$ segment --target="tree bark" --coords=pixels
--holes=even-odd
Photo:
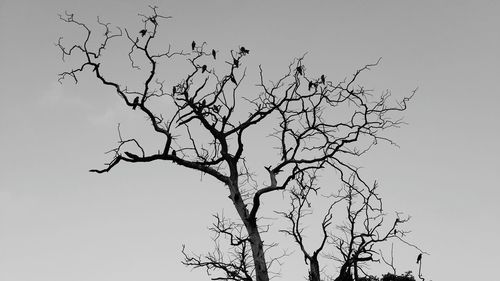
[[[345,262],[342,266],[340,270],[339,275],[334,281],[352,281],[353,279],[350,272],[350,267],[351,267],[349,262]]]
[[[310,259],[309,260],[310,265],[309,274],[309,281],[320,281],[320,276],[319,263],[317,258],[312,258]]]
[[[354,280],[358,280],[359,276],[358,278],[358,266],[356,261],[354,261],[353,269],[354,275]]]
[[[257,227],[255,220],[252,220],[255,222],[250,222],[247,228],[248,233],[251,246],[254,264],[255,268],[256,278],[257,281],[269,281],[269,278],[263,245],[260,234]]]
[[[249,239],[252,251],[252,255],[255,269],[256,281],[269,281],[269,276],[265,256],[263,244],[257,224],[256,218],[249,215],[249,212],[241,197],[241,195],[237,186],[233,184],[234,185],[229,186],[230,192],[230,197],[239,215],[245,226]]]

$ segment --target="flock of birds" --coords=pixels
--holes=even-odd
[[[326,78],[323,73],[317,81],[309,80],[308,87],[309,92],[313,87],[317,90],[317,88],[320,83],[324,85],[326,84]],[[242,55],[247,55],[251,52],[242,45],[239,49],[239,53]],[[297,73],[302,76],[304,75],[304,69],[302,65],[299,65],[296,69]],[[136,97],[133,102],[132,107],[134,111],[139,104],[139,97]],[[238,68],[240,64],[238,59],[233,57],[233,67]],[[196,41],[193,40],[191,44],[191,50],[195,52],[197,45]],[[217,58],[217,51],[214,49],[212,49],[211,54],[214,60],[218,59]],[[138,32],[143,37],[148,33],[147,29],[143,29]],[[228,77],[232,83],[237,84],[237,82],[233,74]],[[207,71],[207,65],[205,64],[201,66],[201,72],[204,73]],[[173,86],[173,92],[176,93],[176,88],[177,87]]]
[[[319,81],[314,82],[311,80],[308,85],[308,90],[310,91],[313,87],[317,89],[319,83],[323,84],[323,86],[326,82],[326,78],[324,74],[320,77]],[[245,55],[249,54],[250,51],[243,46],[241,46],[239,50],[241,55]],[[297,66],[296,70],[299,75],[304,75],[304,71],[302,66]],[[235,68],[239,67],[239,60],[233,57],[233,64]],[[147,33],[147,29],[143,29],[139,31],[140,34],[143,38]],[[194,39],[191,44],[191,50],[193,51],[195,50],[197,45],[195,40],[194,42]],[[215,60],[217,56],[217,53],[215,49],[212,49],[211,54],[214,59]],[[207,65],[203,65],[201,68],[204,74],[207,70]],[[233,75],[232,74],[230,78],[233,83],[237,84],[237,83]],[[154,18],[150,18],[150,20],[154,23],[156,23]],[[135,110],[135,105],[134,108]]]
[[[319,83],[325,85],[326,79],[324,73],[320,78],[321,79],[314,81],[309,79],[308,87],[309,92],[313,87],[317,90]],[[243,46],[241,46],[238,52],[242,55],[247,55],[250,51]],[[304,70],[302,65],[299,65],[296,69],[297,73],[302,76],[304,75]],[[134,111],[139,104],[139,97],[136,97],[133,102],[132,107]],[[239,68],[239,60],[233,57],[233,64],[234,68]],[[145,28],[139,31],[139,33],[143,38],[149,31]],[[194,39],[191,44],[191,50],[195,52],[197,45]],[[212,48],[211,54],[214,60],[216,60],[217,54],[216,50]],[[237,82],[232,72],[229,78],[233,83],[237,85]],[[150,17],[148,18],[156,27],[157,22],[155,17]],[[207,71],[207,65],[201,65],[201,72],[204,73]],[[173,90],[175,93],[175,85]]]
[[[323,73],[318,80],[314,81],[309,79],[308,88],[309,91],[314,87],[316,90],[319,84],[320,83],[324,85],[326,84],[326,77]],[[304,75],[304,70],[302,65],[301,65],[296,68],[296,72],[300,75]]]
[[[243,46],[241,46],[239,50],[239,52],[241,55],[245,55],[249,54],[250,51]],[[233,64],[235,68],[238,68],[239,66],[239,59],[233,57]],[[211,54],[214,60],[218,59],[217,58],[217,53],[215,49],[212,49]],[[195,41],[193,40],[191,44],[191,50],[194,51],[195,51],[197,45]],[[230,75],[230,80],[235,84],[237,84],[237,82],[234,76],[235,75]],[[201,69],[203,74],[204,73],[207,71],[207,65],[202,65]]]

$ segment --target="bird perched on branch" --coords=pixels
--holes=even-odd
[[[243,45],[241,48],[240,46],[240,53],[244,55],[249,54],[249,50],[244,47]]]
[[[422,257],[422,253],[420,253],[417,258],[417,264],[421,262]]]
[[[207,65],[203,65],[202,68],[202,73],[204,73],[207,69]]]
[[[215,61],[216,57],[216,53],[215,49],[212,49],[212,53],[211,53]]]
[[[309,81],[308,88],[309,92],[311,89],[314,85],[315,84],[311,81]]]
[[[233,74],[232,76],[231,74],[230,79],[234,84],[237,84],[237,82]]]
[[[324,84],[325,84],[326,79],[324,74],[322,75],[321,76],[321,83]]]
[[[303,71],[302,66],[298,66],[296,69],[296,70],[299,75],[303,75]]]
[[[196,42],[193,40],[191,44],[191,47],[194,52],[196,46]]]
[[[133,102],[133,108],[132,106],[133,110],[135,110],[139,103],[139,97],[135,97],[135,98]]]
[[[143,29],[139,31],[140,35],[143,37],[146,35],[147,31],[146,29]]]
[[[128,157],[134,160],[138,159],[140,157],[132,153],[128,152],[124,152]]]

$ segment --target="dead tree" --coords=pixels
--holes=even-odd
[[[306,248],[302,232],[304,227],[302,222],[303,218],[313,213],[310,201],[312,195],[317,195],[320,188],[316,183],[316,175],[313,171],[306,173],[302,172],[294,180],[297,186],[291,190],[291,210],[287,212],[278,212],[289,221],[290,228],[281,231],[292,237],[303,254],[305,263],[309,265],[309,281],[316,281],[325,280],[321,278],[319,256],[325,256],[340,262],[341,266],[335,281],[346,281],[359,280],[363,278],[369,278],[370,275],[363,271],[363,266],[371,262],[377,262],[383,257],[380,250],[380,246],[387,241],[399,240],[419,250],[418,248],[407,242],[404,237],[408,232],[401,227],[408,221],[410,217],[403,217],[398,213],[393,221],[387,222],[387,214],[383,211],[381,198],[377,192],[377,184],[370,186],[358,180],[359,174],[355,171],[348,180],[342,183],[343,187],[335,194],[328,196],[331,202],[323,218],[320,228],[322,237],[317,248],[311,252]],[[336,211],[336,221],[333,217],[333,207],[344,208],[346,213]],[[335,276],[327,272],[326,276]],[[329,249],[329,245],[333,245],[333,249]]]
[[[385,129],[398,126],[402,123],[398,114],[406,109],[406,104],[413,94],[392,105],[388,103],[389,91],[373,98],[372,93],[357,84],[358,77],[378,63],[366,65],[355,72],[352,77],[336,83],[309,74],[302,57],[293,60],[285,70],[283,75],[272,82],[265,78],[262,67],[258,68],[259,80],[252,96],[241,96],[240,89],[246,77],[245,61],[250,52],[237,49],[227,52],[218,51],[217,60],[225,60],[227,67],[223,69],[213,69],[212,65],[216,57],[206,42],[185,43],[186,50],[174,50],[169,46],[163,50],[158,50],[158,44],[154,48],[160,26],[170,18],[159,14],[157,7],[151,7],[150,15],[139,14],[141,27],[130,30],[113,26],[98,19],[101,30],[95,30],[69,13],[60,16],[61,20],[72,25],[83,34],[81,41],[67,44],[61,37],[56,45],[61,49],[63,61],[67,56],[80,61],[72,69],[62,72],[58,79],[72,78],[76,83],[81,72],[91,71],[99,83],[117,93],[123,104],[148,118],[152,132],[165,139],[161,147],[144,147],[138,139],[120,140],[119,145],[112,150],[114,156],[104,168],[90,170],[96,173],[109,172],[119,164],[128,163],[146,163],[156,161],[167,161],[212,176],[226,186],[233,205],[244,228],[253,266],[252,278],[258,281],[269,281],[269,260],[266,256],[258,220],[258,212],[266,194],[287,189],[297,175],[306,171],[329,169],[340,171],[342,175],[352,172],[354,168],[348,161],[381,141],[390,141],[380,133]],[[246,188],[251,174],[245,163],[245,147],[252,144],[245,141],[245,135],[250,128],[260,125],[266,119],[275,123],[274,137],[277,141],[277,157],[266,166],[269,182],[266,186],[259,186],[255,189]],[[135,87],[111,78],[106,71],[106,50],[111,43],[129,45],[128,57],[131,69],[137,71],[137,82],[141,85]],[[185,62],[190,69],[181,80],[163,81],[159,73],[159,65],[168,65],[175,58],[185,58]],[[169,109],[163,112],[155,105],[164,100],[169,102]],[[129,151],[125,143],[135,145],[139,154]],[[343,112],[343,118],[332,118],[330,112]],[[311,80],[316,85],[309,90],[307,86]],[[244,277],[228,277],[227,280],[240,280]],[[228,270],[228,266],[219,268],[223,271]]]
[[[370,187],[365,185],[357,186],[353,181],[344,187],[346,188],[344,197],[346,201],[346,215],[347,219],[342,225],[336,226],[341,233],[340,235],[333,235],[332,239],[332,243],[340,254],[340,260],[342,264],[336,281],[352,280],[358,280],[362,271],[364,276],[369,275],[363,272],[363,265],[372,262],[379,262],[379,250],[377,246],[386,241],[399,238],[407,232],[399,227],[410,219],[407,217],[403,218],[399,213],[393,222],[385,223],[386,215],[383,210],[382,205],[382,200],[377,193],[377,182]]]
[[[342,198],[336,200],[331,204],[323,218],[321,225],[322,239],[320,239],[317,248],[312,251],[307,250],[304,242],[302,218],[312,214],[312,210],[310,210],[310,204],[309,197],[311,193],[316,193],[320,189],[315,186],[316,182],[315,169],[309,172],[305,171],[300,172],[295,178],[296,187],[290,190],[291,208],[288,212],[276,212],[287,219],[290,225],[289,229],[282,229],[280,231],[292,237],[294,241],[298,246],[304,257],[305,263],[309,265],[308,276],[308,281],[318,281],[322,280],[320,266],[319,257],[322,252],[329,237],[328,228],[331,225],[333,216],[332,213],[332,209],[335,205],[343,200]]]
[[[328,255],[342,264],[338,276],[334,281],[357,280],[361,280],[373,277],[364,270],[365,266],[370,263],[382,261],[391,267],[394,273],[396,272],[392,259],[392,244],[391,247],[391,262],[387,262],[384,258],[380,246],[384,243],[389,241],[393,242],[396,241],[413,248],[421,253],[425,253],[417,246],[407,241],[405,236],[410,232],[404,229],[403,225],[409,221],[410,217],[397,212],[392,220],[388,218],[388,214],[384,211],[382,199],[378,193],[378,186],[377,181],[370,186],[363,181],[359,181],[359,175],[355,171],[348,182],[344,182],[344,192],[341,192],[341,198],[345,199],[345,215],[340,215],[347,218],[341,225],[337,225],[337,234],[331,233],[331,243],[341,255]],[[332,197],[338,198],[339,194]]]

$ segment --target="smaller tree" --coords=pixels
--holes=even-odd
[[[289,221],[289,228],[280,231],[292,237],[304,256],[305,263],[309,265],[309,280],[318,281],[323,280],[321,277],[319,256],[323,255],[341,264],[337,278],[331,278],[337,281],[369,280],[370,276],[364,269],[367,264],[384,260],[380,247],[385,242],[396,239],[413,246],[405,240],[405,235],[409,232],[402,228],[403,224],[409,221],[409,217],[403,217],[400,213],[396,213],[396,217],[392,222],[386,223],[387,216],[383,209],[382,199],[377,192],[378,186],[376,182],[371,186],[360,180],[358,175],[355,171],[348,180],[343,181],[343,187],[335,194],[329,196],[331,202],[321,222],[322,239],[320,239],[317,248],[309,251],[305,245],[303,233],[302,218],[313,213],[310,201],[310,196],[318,194],[319,189],[316,185],[317,174],[313,171],[308,173],[300,173],[296,180],[298,184],[296,188],[291,190],[290,194],[291,204],[291,210],[287,212],[278,212]],[[337,218],[343,219],[339,224],[334,224],[333,211],[336,207],[344,208],[345,214],[335,213]],[[332,245],[335,251],[328,254],[324,253],[327,245]]]
[[[362,190],[353,183],[346,185],[344,197],[346,201],[346,215],[347,221],[342,225],[337,226],[342,235],[333,235],[332,240],[335,247],[341,254],[340,256],[342,264],[337,281],[351,280],[351,274],[355,281],[360,278],[360,272],[365,276],[369,276],[363,269],[365,264],[379,261],[379,252],[377,248],[382,243],[395,238],[403,239],[397,236],[405,233],[400,226],[408,221],[409,217],[403,218],[398,214],[394,221],[388,224],[384,224],[384,219],[386,215],[383,210],[382,199],[377,193],[378,186],[376,182],[370,187],[366,186]]]
[[[319,256],[322,252],[329,237],[328,232],[328,227],[331,225],[333,216],[332,211],[333,207],[343,199],[336,200],[331,204],[323,218],[321,225],[322,233],[322,238],[314,250],[307,250],[304,241],[302,219],[306,216],[312,214],[312,210],[310,208],[309,196],[313,193],[317,193],[319,189],[316,185],[316,170],[303,171],[297,175],[296,180],[297,186],[290,191],[291,210],[287,212],[276,212],[287,219],[290,225],[289,229],[286,229],[280,231],[292,237],[294,241],[298,246],[304,257],[305,263],[309,265],[308,278],[311,281],[317,281],[321,280],[320,269]]]

